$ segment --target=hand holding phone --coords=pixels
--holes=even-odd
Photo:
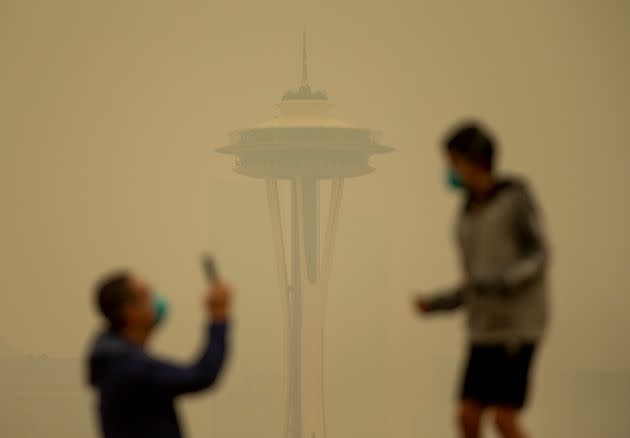
[[[202,265],[207,279],[210,285],[209,292],[207,299],[207,308],[212,320],[216,322],[224,321],[228,319],[232,293],[231,288],[227,285],[219,281],[215,262],[213,257],[208,254],[202,254]]]
[[[207,279],[209,283],[214,284],[217,282],[218,278],[216,266],[213,256],[212,258],[209,254],[204,254],[202,257],[202,263],[205,274]]]

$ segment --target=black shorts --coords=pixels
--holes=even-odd
[[[470,345],[469,350],[469,355],[462,381],[460,396],[460,400],[471,400],[486,406],[504,406],[519,409],[526,405],[530,367],[536,349],[536,345],[532,343],[524,343],[512,348],[502,345]]]

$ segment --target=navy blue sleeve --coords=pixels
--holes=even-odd
[[[228,351],[227,333],[230,326],[226,323],[213,323],[207,329],[207,336],[204,348],[200,356],[192,365],[184,366],[157,359],[144,355],[127,362],[125,369],[119,375],[121,379],[120,383],[124,384],[129,390],[145,392],[173,397],[183,394],[197,392],[210,387],[215,383],[224,364]]]

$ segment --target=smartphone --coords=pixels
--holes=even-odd
[[[212,283],[216,282],[217,278],[217,274],[216,265],[213,257],[208,254],[202,254],[202,263],[205,274],[208,282]]]

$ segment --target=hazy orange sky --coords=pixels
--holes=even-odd
[[[208,1],[0,1],[0,243],[2,306],[0,342],[18,351],[79,359],[98,322],[91,306],[91,289],[97,276],[111,268],[127,265],[148,277],[173,303],[172,319],[155,340],[155,350],[187,359],[200,340],[202,276],[197,255],[207,248],[217,254],[220,269],[238,290],[234,359],[224,384],[211,403],[215,430],[246,430],[240,417],[232,418],[230,412],[250,413],[255,428],[271,433],[280,425],[277,393],[265,410],[254,402],[279,387],[282,373],[283,299],[277,286],[264,183],[232,173],[233,160],[213,150],[228,143],[228,132],[270,119],[284,91],[300,83],[301,31],[308,29],[311,84],[327,91],[338,117],[357,126],[380,130],[395,152],[372,159],[376,173],[346,182],[328,301],[326,363],[331,435],[415,436],[422,431],[438,436],[450,427],[452,394],[462,351],[461,317],[419,321],[409,310],[411,291],[436,288],[459,279],[451,232],[458,199],[443,185],[439,142],[446,128],[462,117],[477,116],[493,127],[501,143],[500,168],[527,176],[542,204],[553,251],[552,285],[553,321],[539,364],[540,406],[569,396],[553,383],[563,375],[619,375],[630,389],[630,350],[623,338],[629,329],[627,268],[630,257],[628,183],[630,107],[629,2],[616,1],[457,2],[453,1]],[[192,428],[202,425],[209,401],[198,400],[186,412]],[[439,424],[427,426],[417,417],[420,408],[440,411]],[[600,390],[601,413],[619,419],[610,396]],[[539,430],[555,428],[541,408],[531,415]],[[630,424],[614,423],[610,437]]]

